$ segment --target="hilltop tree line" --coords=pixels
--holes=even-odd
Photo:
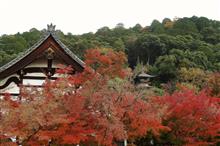
[[[176,18],[172,20],[168,18],[163,19],[163,21],[153,20],[150,26],[142,26],[138,23],[133,27],[125,28],[123,23],[117,24],[113,29],[106,26],[99,29],[94,33],[91,32],[80,35],[74,35],[70,33],[66,34],[59,30],[56,32],[64,44],[68,46],[72,51],[82,59],[87,49],[96,48],[111,48],[116,51],[122,51],[126,53],[128,60],[128,66],[134,69],[138,62],[147,66],[149,74],[150,73],[158,76],[159,81],[155,81],[155,84],[163,82],[184,80],[192,80],[194,79],[178,78],[188,73],[206,74],[206,73],[219,71],[220,67],[220,21],[212,20],[205,17],[198,17],[194,16],[192,17]],[[15,57],[20,53],[27,49],[37,42],[43,34],[44,30],[39,30],[32,28],[27,32],[19,33],[12,35],[2,35],[0,38],[0,65],[3,65]]]
[[[21,99],[15,100],[7,94],[0,99],[0,145],[16,146],[20,145],[27,146],[39,146],[76,145],[111,146],[126,139],[130,146],[173,146],[219,145],[220,139],[220,63],[220,22],[203,17],[194,16],[190,18],[177,18],[173,20],[166,18],[161,22],[154,20],[149,27],[138,24],[130,28],[125,28],[122,23],[117,24],[115,28],[103,27],[99,29],[94,33],[88,33],[80,35],[66,34],[59,30],[56,32],[62,42],[70,48],[77,55],[85,61],[86,65],[83,73],[69,74],[73,71],[70,66],[56,71],[61,77],[54,82],[46,81],[42,91],[35,88],[21,88]],[[12,35],[1,35],[0,40],[0,65],[3,65],[30,47],[40,39],[45,31],[33,28],[29,31]],[[147,72],[156,76],[152,81],[155,87],[144,90],[133,84],[134,76],[142,71]]]

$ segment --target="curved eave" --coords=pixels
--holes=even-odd
[[[2,72],[3,72],[11,67],[21,60],[23,59],[36,49],[51,35],[49,34],[47,35],[41,39],[35,44],[31,47],[22,53],[20,54],[15,58],[1,67],[0,68],[0,79],[1,77]]]
[[[44,42],[51,36],[55,41],[63,50],[67,56],[68,56],[73,60],[80,66],[81,70],[83,70],[85,65],[85,63],[80,59],[71,51],[61,42],[55,34],[55,32],[47,32],[43,38],[41,39],[35,44],[24,52],[19,55],[14,59],[8,63],[0,67],[0,79],[2,79],[6,77],[11,75],[24,67],[28,64],[31,63],[32,59],[31,61],[20,64],[18,63],[21,62],[25,59],[29,57],[33,52],[37,51],[37,49],[41,47]],[[16,70],[13,69],[14,66],[16,66]]]
[[[142,74],[137,75],[137,77],[142,78],[150,78],[157,77],[155,75],[151,75],[144,73],[140,73]]]
[[[51,33],[51,35],[54,39],[61,47],[68,56],[69,56],[74,60],[83,68],[85,67],[85,63],[72,52],[67,46],[62,43],[54,33]]]

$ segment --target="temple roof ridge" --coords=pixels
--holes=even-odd
[[[53,25],[52,23],[47,25],[47,29],[44,33],[43,37],[36,43],[25,51],[21,53],[15,58],[9,62],[4,65],[0,67],[0,78],[2,78],[1,73],[5,71],[7,69],[11,67],[23,59],[30,54],[35,50],[45,41],[51,36],[60,46],[64,51],[67,55],[68,55],[74,60],[83,68],[84,68],[85,64],[82,60],[75,55],[69,48],[60,41],[58,36],[56,35],[56,31],[55,29],[56,25]]]

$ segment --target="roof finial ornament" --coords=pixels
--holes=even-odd
[[[56,25],[53,25],[51,22],[50,26],[48,23],[47,27],[47,31],[50,32],[54,32],[55,30]]]

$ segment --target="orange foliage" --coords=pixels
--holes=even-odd
[[[208,96],[204,90],[196,94],[193,90],[185,89],[187,88],[183,88],[179,91],[175,92],[171,95],[166,95],[162,97],[159,97],[159,101],[162,106],[166,105],[168,107],[166,116],[164,117],[163,124],[172,130],[168,132],[172,138],[170,141],[178,141],[182,143],[182,145],[206,145],[215,144],[220,140],[216,138],[220,135],[220,102],[216,98]]]
[[[208,83],[208,87],[210,90],[212,96],[220,97],[220,72],[216,72],[216,73],[210,75]]]
[[[30,91],[24,89],[22,96],[22,100],[13,101],[8,98],[0,101],[0,105],[2,109],[1,116],[0,132],[11,137],[16,137],[16,143],[18,144],[35,146],[38,145],[63,144],[77,144],[81,142],[94,141],[102,145],[113,145],[116,140],[131,139],[145,135],[148,130],[153,130],[156,134],[164,127],[160,124],[161,117],[157,114],[157,110],[152,104],[140,99],[139,92],[135,91],[135,87],[128,81],[123,79],[127,76],[128,71],[124,66],[126,59],[125,55],[120,52],[107,51],[103,52],[97,49],[93,50],[88,50],[86,56],[86,66],[83,72],[71,75],[65,74],[71,71],[72,70],[68,67],[58,71],[67,75],[52,82],[46,82],[43,91],[34,89]]]

